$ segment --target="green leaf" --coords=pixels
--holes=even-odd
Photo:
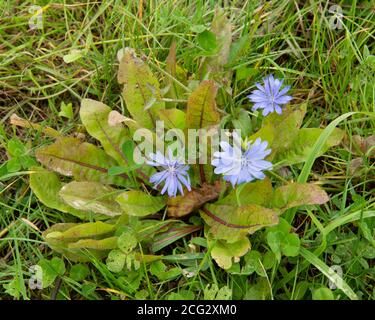
[[[123,213],[119,205],[115,200],[119,191],[110,187],[97,182],[76,182],[74,181],[63,186],[59,192],[59,194],[65,203],[78,210],[87,211],[105,215],[108,216],[115,216],[120,215]]]
[[[97,285],[93,283],[85,282],[87,283],[83,283],[81,287],[82,291],[82,295],[87,298],[90,299],[95,298],[95,296],[93,297],[94,294],[97,287]]]
[[[281,253],[287,256],[297,256],[299,253],[300,244],[300,240],[297,234],[293,233],[289,233],[291,229],[290,225],[285,219],[279,218],[279,225],[269,228],[266,233],[267,235],[267,241],[271,249],[276,256],[277,260],[280,261],[281,257]]]
[[[28,155],[28,149],[21,141],[16,138],[11,138],[7,143],[6,148],[10,158],[6,163],[6,168],[9,173],[13,173],[21,170],[22,169],[28,169],[32,166],[36,165],[36,161]]]
[[[96,239],[81,239],[77,241],[69,243],[67,247],[70,249],[86,249],[105,250],[109,250],[117,248],[117,242],[118,238],[116,237],[109,237],[107,238],[98,240]]]
[[[63,100],[61,103],[60,110],[61,110],[58,115],[61,117],[64,117],[69,119],[73,119],[73,112],[72,103],[65,104],[65,103]]]
[[[52,226],[42,233],[43,237],[49,246],[54,250],[64,255],[70,260],[83,262],[90,261],[94,257],[98,259],[104,258],[108,252],[110,250],[117,247],[117,237],[111,237],[116,227],[113,225],[102,223],[84,223],[80,224],[70,223],[60,223]],[[109,235],[110,237],[104,238]]]
[[[285,254],[283,255],[293,257],[298,256],[300,247],[300,240],[297,234],[293,233],[291,233],[284,236],[281,242],[281,251]]]
[[[60,137],[51,145],[39,148],[36,152],[36,156],[37,160],[48,168],[61,174],[74,177],[78,181],[95,181],[107,184],[121,184],[124,179],[117,176],[108,176],[108,168],[109,168],[115,165],[115,161],[102,150],[91,144],[83,142],[76,138],[70,137]]]
[[[126,258],[125,265],[128,271],[134,270],[138,270],[140,267],[140,263],[143,258],[143,255],[141,255],[135,252],[131,252],[126,255]]]
[[[72,266],[70,270],[69,277],[78,282],[84,280],[90,273],[90,271],[87,265],[83,264],[79,263],[81,264],[76,264]]]
[[[303,162],[307,159],[315,143],[323,131],[323,129],[315,128],[303,128],[299,130],[297,135],[289,147],[285,152],[279,152],[274,160],[275,162],[280,161],[284,165],[290,165]],[[330,148],[339,144],[344,136],[344,131],[336,128],[327,139],[322,147],[319,151],[318,157],[322,155]]]
[[[102,218],[100,216],[78,210],[66,204],[59,196],[59,192],[62,188],[62,184],[59,179],[58,175],[40,167],[32,167],[30,175],[30,187],[35,194],[41,202],[49,208],[56,209],[60,211],[69,213],[82,219],[91,219],[93,218],[98,219]]]
[[[281,258],[281,238],[282,238],[284,234],[278,231],[274,231],[276,232],[267,232],[267,242],[272,251],[275,255],[277,260],[280,262]]]
[[[207,30],[206,26],[201,24],[197,25],[191,25],[190,27],[190,31],[191,31],[195,33],[201,33],[205,31],[206,30]]]
[[[27,169],[32,168],[30,167],[34,166],[39,164],[35,161],[35,159],[27,155],[24,155],[17,158],[19,160],[22,167],[22,168]]]
[[[134,160],[134,154],[135,144],[133,140],[128,140],[124,142],[122,146],[122,151],[127,161],[127,165],[124,168],[127,170],[124,172],[128,173],[132,171],[136,170],[142,167],[142,165],[137,164]],[[146,174],[148,173],[147,171]]]
[[[146,289],[142,289],[138,291],[135,294],[135,299],[138,300],[145,300],[149,297],[149,293]]]
[[[220,115],[216,108],[216,102],[215,100],[217,92],[217,87],[212,80],[206,80],[201,82],[197,89],[189,96],[187,104],[186,126],[190,129],[197,129],[210,127],[218,124],[220,120]]]
[[[170,281],[177,278],[177,277],[181,276],[182,272],[181,268],[177,267],[172,267],[174,268],[170,268],[163,276],[161,276],[160,280],[163,281]]]
[[[122,94],[128,110],[132,116],[132,118],[138,122],[140,126],[150,129],[154,128],[155,121],[155,117],[157,110],[165,108],[165,104],[161,99],[161,94],[158,80],[152,73],[149,67],[140,59],[136,55],[134,50],[130,48],[125,48],[120,62],[118,74],[118,83],[124,85],[123,92]]]
[[[251,68],[250,68],[246,66],[242,66],[242,67],[236,69],[236,80],[237,82],[243,80],[248,81],[248,79],[257,74],[258,70],[259,69]]]
[[[57,274],[61,276],[64,275],[65,271],[65,264],[63,259],[57,257],[53,257],[49,262],[51,267]]]
[[[246,137],[251,133],[252,129],[250,117],[248,112],[241,108],[234,119],[232,119],[232,123],[235,130],[236,129],[241,130],[241,134],[244,139]]]
[[[273,126],[271,125],[265,125],[267,126],[262,126],[260,130],[259,130],[251,136],[249,137],[249,141],[254,141],[258,138],[259,138],[263,141],[267,141],[269,146],[271,146],[275,136],[277,135]]]
[[[191,239],[191,243],[198,246],[205,248],[207,248],[208,244],[207,246],[207,239],[203,237],[200,237],[196,236]]]
[[[127,167],[123,166],[115,166],[108,169],[108,174],[112,176],[113,175],[120,175],[128,171]]]
[[[114,159],[120,164],[126,164],[121,151],[121,147],[128,137],[128,132],[121,123],[117,125],[111,126],[109,125],[108,120],[109,115],[112,110],[111,108],[101,102],[90,99],[82,99],[80,110],[80,118],[88,133],[100,142],[106,153]]]
[[[46,234],[46,239],[56,239],[60,240],[69,239],[75,239],[92,237],[103,236],[109,234],[115,230],[115,226],[111,224],[106,223],[99,221],[95,222],[76,224],[65,224],[68,228],[63,231],[59,231],[51,232]]]
[[[216,204],[223,204],[238,205],[240,206],[254,204],[258,205],[265,206],[269,204],[272,197],[273,191],[270,179],[266,177],[265,179],[254,182],[244,184],[234,189],[224,198],[216,202]]]
[[[328,202],[329,198],[326,192],[318,186],[313,184],[305,183],[291,183],[284,186],[277,188],[274,193],[272,201],[273,207],[279,208],[281,211],[281,213],[290,208],[299,206],[304,205],[309,205],[322,204]]]
[[[271,251],[267,251],[263,256],[262,263],[265,269],[267,270],[271,269],[276,265],[277,261],[275,254]]]
[[[247,291],[245,295],[244,300],[265,300],[269,299],[272,294],[268,280],[265,278],[260,278],[255,285],[252,285]]]
[[[295,134],[296,129],[300,128],[304,117],[306,113],[307,104],[304,103],[296,107],[287,106],[283,111],[284,112],[280,115],[276,113],[271,113],[264,118],[262,125],[266,126],[268,125],[272,125],[276,128],[289,128]],[[281,139],[277,139],[279,143],[290,143],[292,141],[283,141]],[[283,134],[288,134],[287,132]]]
[[[323,287],[313,290],[312,295],[312,299],[315,300],[334,300],[334,296],[332,291],[328,288],[324,287]]]
[[[185,112],[178,109],[173,108],[171,109],[162,109],[158,110],[158,115],[160,119],[160,120],[164,121],[164,124],[167,129],[179,129],[184,130],[186,126],[186,116]]]
[[[167,297],[167,300],[193,300],[195,299],[195,295],[194,292],[186,290],[180,290],[178,293],[174,292],[170,293]]]
[[[279,223],[275,226],[271,227],[267,229],[267,233],[271,232],[278,231],[284,234],[288,234],[291,230],[292,228],[290,224],[283,218],[280,217],[279,219]]]
[[[6,166],[7,172],[12,173],[20,171],[22,169],[22,165],[20,161],[19,157],[9,159],[6,163]]]
[[[311,285],[312,284],[307,281],[300,281],[296,286],[293,296],[293,300],[302,300],[304,297],[308,289],[309,289]]]
[[[205,30],[197,35],[197,41],[199,46],[204,50],[210,53],[214,53],[217,50],[218,46],[215,34],[212,32],[208,30]]]
[[[18,157],[23,155],[28,152],[27,151],[26,146],[24,146],[22,142],[16,138],[13,138],[9,140],[7,144],[7,150],[10,156],[13,157]]]
[[[264,227],[278,224],[278,217],[275,211],[261,206],[252,204],[250,205],[239,206],[235,205],[207,204],[200,212],[202,217],[210,228],[210,233],[217,239],[224,239],[231,243],[239,240],[245,236],[254,232]]]
[[[128,254],[136,248],[138,244],[138,241],[135,232],[130,229],[128,229],[128,230],[122,233],[118,238],[117,243],[118,247],[123,253]]]
[[[258,251],[254,250],[249,251],[244,257],[245,263],[241,270],[241,274],[245,274],[249,275],[255,272],[260,276],[266,276],[265,269],[262,265],[262,257],[261,255]]]
[[[224,240],[215,240],[208,238],[209,243],[209,247],[211,250],[211,256],[221,268],[225,269],[229,269],[232,265],[232,263],[237,261],[242,256],[246,254],[250,248],[250,243],[249,239],[245,237],[238,240],[234,242],[229,243]]]
[[[106,263],[108,270],[112,272],[117,273],[122,271],[125,265],[126,259],[126,254],[125,254],[119,250],[113,250],[111,251],[110,251],[107,258]]]
[[[163,274],[166,270],[167,268],[165,264],[161,261],[156,261],[150,264],[150,273],[155,276],[159,278],[161,274]]]
[[[180,268],[175,267],[168,270],[167,269],[166,265],[161,261],[154,261],[150,266],[150,273],[158,278],[159,280],[164,281],[169,281],[181,275],[181,271]]]
[[[288,151],[291,147],[292,143],[298,136],[300,127],[306,111],[306,105],[296,110],[287,112],[289,111],[287,109],[282,116],[271,114],[271,117],[275,117],[272,122],[267,116],[265,122],[265,126],[272,126],[274,130],[274,137],[272,141],[269,145],[272,151],[270,158],[277,158],[278,155]],[[277,119],[278,116],[283,119]]]
[[[53,284],[55,280],[58,276],[60,276],[64,275],[65,271],[66,271],[64,262],[61,258],[55,257],[54,257],[50,260],[44,259],[40,260],[38,264],[42,269],[42,288],[46,288]]]
[[[144,216],[156,213],[163,208],[166,204],[165,197],[155,197],[141,191],[132,190],[134,191],[126,191],[120,194],[116,199],[119,204],[124,212],[129,215],[134,216]]]
[[[232,291],[228,286],[224,286],[219,289],[219,287],[215,284],[208,284],[204,289],[204,300],[230,300],[232,296]]]
[[[263,140],[267,140],[272,151],[271,155],[267,158],[271,160],[279,154],[282,154],[288,150],[298,134],[303,119],[306,112],[306,104],[301,104],[298,108],[294,109],[290,107],[284,108],[282,115],[273,112],[264,118],[261,130],[260,130],[249,138],[250,140],[254,140],[259,137]]]
[[[232,296],[232,289],[231,289],[227,286],[222,286],[218,291],[216,296],[216,300],[231,300]]]
[[[134,164],[133,155],[134,154],[135,144],[133,140],[127,140],[123,143],[122,147],[122,150],[129,164],[132,165]]]

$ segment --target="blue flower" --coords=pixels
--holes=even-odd
[[[263,159],[272,152],[269,148],[267,150],[268,144],[267,140],[262,142],[260,138],[257,138],[253,144],[247,142],[247,146],[246,150],[241,150],[240,154],[235,152],[233,147],[231,147],[228,143],[220,144],[224,152],[215,152],[214,155],[215,159],[212,161],[212,165],[216,167],[214,171],[217,174],[224,174],[224,180],[231,182],[233,187],[237,184],[239,184],[252,181],[256,179],[264,179],[265,177],[264,170],[268,170],[272,168],[272,163]]]
[[[214,153],[214,158],[211,163],[212,165],[216,167],[214,171],[216,173],[214,174],[235,175],[240,172],[241,166],[242,150],[240,137],[233,131],[233,148],[229,143],[225,141],[221,141],[220,146],[223,151]]]
[[[164,182],[164,186],[160,193],[163,194],[167,191],[170,197],[175,197],[178,190],[183,195],[183,184],[191,192],[190,180],[189,173],[188,175],[189,166],[184,164],[180,159],[174,157],[170,149],[168,149],[168,157],[166,157],[158,150],[156,154],[152,153],[148,157],[153,161],[147,161],[147,164],[157,167],[161,167],[163,170],[154,174],[150,178],[150,182],[153,183],[155,188],[161,183]]]
[[[292,96],[286,95],[290,88],[290,86],[285,86],[281,91],[280,89],[284,80],[274,79],[273,74],[263,79],[264,83],[264,87],[258,83],[255,84],[258,90],[254,90],[248,97],[254,104],[252,110],[263,109],[263,116],[265,116],[272,112],[276,111],[279,115],[282,113],[281,105],[287,104],[291,100],[293,99]]]

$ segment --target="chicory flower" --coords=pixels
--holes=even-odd
[[[263,79],[264,83],[263,86],[258,83],[256,83],[257,90],[252,91],[252,92],[248,97],[254,104],[251,110],[263,109],[263,117],[274,111],[280,115],[282,112],[281,104],[282,105],[286,104],[293,99],[292,96],[286,95],[290,88],[290,86],[285,86],[282,90],[281,88],[284,80],[274,79],[273,74]]]
[[[265,177],[264,170],[268,170],[272,168],[272,163],[263,159],[271,153],[271,149],[267,149],[268,145],[267,141],[262,142],[260,138],[257,138],[254,143],[248,142],[245,149],[241,149],[241,153],[233,151],[237,148],[234,148],[227,143],[221,143],[220,145],[224,152],[214,152],[214,159],[211,164],[216,167],[214,171],[217,174],[223,174],[225,181],[230,181],[233,187],[237,184],[239,184],[252,181],[256,179],[264,179]]]
[[[189,166],[184,164],[181,160],[176,157],[174,157],[170,149],[168,149],[168,156],[166,157],[158,150],[156,154],[152,153],[149,155],[150,161],[147,161],[147,164],[156,167],[160,167],[162,170],[154,174],[150,178],[150,182],[153,183],[155,188],[161,183],[164,182],[164,186],[161,191],[161,194],[163,194],[167,191],[169,197],[176,197],[178,190],[183,196],[183,184],[187,189],[187,190],[191,191],[190,178],[188,172]]]

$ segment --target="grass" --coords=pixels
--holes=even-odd
[[[27,166],[21,162],[31,161],[35,149],[47,141],[39,131],[17,128],[8,124],[13,113],[33,122],[38,122],[66,134],[83,131],[78,118],[79,101],[85,97],[102,101],[120,111],[125,112],[120,96],[121,89],[116,80],[116,52],[127,45],[141,52],[155,72],[161,76],[172,40],[177,43],[177,60],[191,76],[198,71],[202,50],[197,44],[194,26],[210,24],[217,1],[126,1],[113,0],[102,2],[61,2],[37,1],[43,9],[43,29],[29,30],[30,9],[33,1],[10,1],[0,2],[1,21],[0,30],[0,170],[0,299],[98,299],[145,298],[149,299],[208,298],[207,284],[231,288],[233,299],[307,299],[324,297],[330,276],[328,266],[341,265],[343,272],[341,277],[332,279],[339,288],[331,291],[334,299],[374,299],[375,218],[374,197],[375,186],[374,157],[369,149],[365,155],[356,149],[356,136],[368,137],[374,133],[375,91],[375,62],[365,57],[375,54],[375,15],[373,1],[337,1],[343,12],[343,22],[340,29],[331,29],[332,15],[328,9],[335,3],[326,1],[235,1],[221,1],[233,26],[232,34],[235,39],[250,33],[251,38],[242,55],[231,67],[238,73],[245,72],[247,77],[234,83],[232,101],[228,101],[227,113],[234,116],[238,106],[248,109],[250,105],[245,97],[254,82],[271,71],[283,77],[293,86],[294,103],[308,102],[307,114],[303,126],[327,127],[326,132],[335,126],[345,130],[345,142],[322,157],[315,159],[322,141],[318,142],[308,161],[303,166],[294,166],[288,173],[292,179],[300,181],[315,181],[330,194],[330,202],[311,211],[302,209],[287,214],[305,247],[297,257],[285,257],[262,278],[255,273],[247,277],[227,273],[221,269],[205,254],[208,265],[193,277],[181,276],[172,280],[161,280],[144,264],[139,271],[120,277],[109,272],[103,261],[94,260],[88,267],[88,274],[82,279],[73,274],[71,261],[64,260],[65,270],[50,287],[40,290],[31,290],[28,285],[31,274],[29,267],[38,263],[42,259],[56,256],[43,242],[40,232],[55,223],[73,221],[72,217],[50,209],[38,202],[28,186]],[[192,252],[191,238],[187,237],[169,247],[169,255]],[[251,239],[253,249],[265,253],[267,247],[264,232],[257,232]],[[9,142],[19,138],[27,158],[8,164],[17,153]],[[61,102],[72,103],[74,114],[73,120],[59,116]],[[82,57],[70,63],[63,62],[73,50],[81,50]],[[165,261],[167,268],[183,266],[182,261]],[[362,158],[362,165],[353,172],[352,159]],[[195,243],[195,248],[205,249]]]

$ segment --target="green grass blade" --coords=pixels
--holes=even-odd
[[[371,116],[375,116],[375,113],[365,112],[349,112],[342,115],[330,123],[323,131],[314,145],[312,149],[310,154],[307,159],[296,182],[303,183],[307,182],[310,173],[314,162],[329,137],[338,124],[342,121],[355,114],[363,114]],[[287,221],[291,224],[297,211],[297,209],[291,209],[285,216]]]
[[[341,226],[348,223],[367,218],[375,217],[375,210],[365,211],[360,210],[352,213],[347,214],[336,219],[328,224],[324,229],[324,233],[327,234],[329,233],[340,226]]]
[[[335,284],[337,288],[341,289],[351,300],[358,300],[358,298],[351,288],[345,281],[342,277],[340,277],[337,273],[330,271],[330,268],[321,260],[315,255],[311,252],[306,249],[301,247],[300,250],[300,254],[308,261],[317,268],[331,281]]]
[[[300,174],[297,181],[300,183],[303,183],[307,182],[308,177],[310,173],[314,162],[318,154],[319,154],[325,143],[336,127],[340,122],[346,119],[350,116],[357,113],[355,112],[349,112],[342,115],[330,123],[323,131],[314,145],[309,156],[306,161]]]

